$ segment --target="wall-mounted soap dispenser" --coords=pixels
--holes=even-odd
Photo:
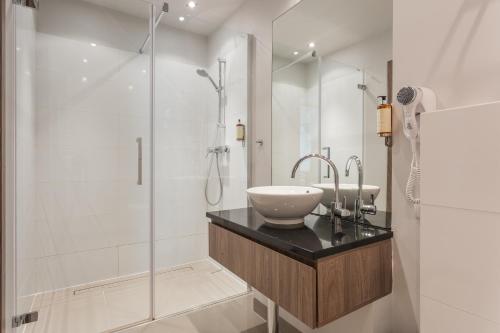
[[[378,136],[385,138],[385,143],[388,147],[392,145],[392,105],[387,102],[387,96],[378,96],[377,117],[377,132]]]
[[[245,125],[241,123],[241,121],[242,120],[238,119],[238,123],[236,125],[236,140],[242,142],[242,145],[244,145],[245,139]]]
[[[385,137],[392,136],[392,108],[391,104],[387,103],[387,96],[378,96],[377,117],[377,134],[381,137]]]

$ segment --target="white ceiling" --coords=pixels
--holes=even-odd
[[[194,0],[197,4],[196,8],[192,9],[186,7],[188,0],[169,0],[169,12],[163,16],[161,23],[180,29],[204,35],[209,35],[222,25],[226,19],[232,15],[246,0]],[[134,16],[145,18],[149,17],[148,10],[147,1],[141,0],[82,0],[84,1],[111,9]],[[158,0],[151,0],[149,1],[158,4],[157,8],[160,10],[164,1]],[[183,23],[178,20],[179,16],[183,16],[186,18]]]
[[[316,45],[315,50],[321,55],[326,55],[374,36],[392,28],[392,0],[304,0],[273,22],[273,54],[290,59],[297,57],[309,51],[308,45],[312,40]],[[300,51],[299,55],[294,56],[293,51]]]

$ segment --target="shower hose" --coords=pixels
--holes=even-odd
[[[211,157],[205,184],[205,198],[208,204],[212,206],[215,206],[219,204],[223,196],[223,185],[220,171],[219,160],[219,152],[215,152]],[[217,198],[214,202],[209,199],[208,190],[209,181],[211,172],[213,165],[214,159],[214,155],[215,155],[215,157],[217,173],[219,188],[219,192]]]

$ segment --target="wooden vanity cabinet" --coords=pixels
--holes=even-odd
[[[390,293],[392,288],[392,267],[391,240],[385,240],[338,254],[322,258],[310,266],[271,249],[214,224],[209,223],[209,256],[215,260],[307,325],[312,328],[322,326],[377,299]]]

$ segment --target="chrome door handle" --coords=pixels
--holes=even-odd
[[[142,171],[143,167],[142,162],[143,162],[142,153],[142,137],[139,137],[136,139],[138,151],[138,158],[137,156],[138,166],[137,185],[142,185],[143,183]]]
[[[326,156],[329,160],[331,157],[331,148],[329,147],[323,147],[322,150],[326,151]],[[325,178],[330,178],[330,166],[327,165],[327,171],[326,176],[322,176]]]

